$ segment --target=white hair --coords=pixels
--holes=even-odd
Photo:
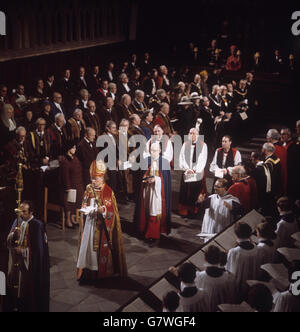
[[[278,130],[274,129],[270,129],[267,133],[267,137],[268,137],[274,140],[280,140],[280,132],[279,134]]]
[[[190,131],[193,131],[191,130],[196,131],[196,134],[199,135],[199,130],[196,128],[191,128]]]
[[[79,93],[82,98],[83,98],[85,94],[89,94],[88,90],[86,89],[81,89]]]
[[[135,96],[137,97],[140,96],[144,96],[145,95],[144,91],[140,90],[136,90],[135,92]]]
[[[73,116],[74,116],[79,113],[81,112],[82,114],[82,110],[78,108],[74,110],[76,111],[73,112]]]
[[[56,120],[60,118],[61,117],[63,117],[65,120],[65,118],[64,114],[60,113],[57,113],[55,116],[55,123],[56,121]]]
[[[240,165],[239,166],[235,166],[233,169],[234,172],[238,174],[242,177],[246,175],[246,172],[244,167]]]
[[[112,82],[108,84],[108,89],[115,88],[118,86],[114,83]]]
[[[265,143],[263,146],[263,150],[264,150],[269,153],[274,153],[275,151],[275,146],[271,143]]]
[[[220,86],[218,85],[213,85],[212,89],[213,91],[220,88]]]
[[[19,132],[25,131],[26,133],[26,129],[24,127],[20,126],[16,129],[16,135],[19,135],[21,133]]]
[[[157,91],[157,95],[160,96],[167,94],[165,93],[167,92],[163,89],[158,89]]]
[[[119,79],[122,80],[124,79],[122,78],[128,78],[128,77],[126,73],[122,73],[121,75],[120,73]]]

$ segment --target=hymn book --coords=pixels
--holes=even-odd
[[[153,286],[150,290],[154,295],[162,301],[165,294],[171,291],[175,291],[176,293],[180,290],[177,289],[172,285],[164,278],[163,279]]]
[[[300,249],[286,248],[278,248],[277,251],[281,254],[290,262],[291,262],[295,261],[300,260]]]
[[[155,312],[155,310],[154,310],[143,301],[139,298],[137,298],[137,299],[123,309],[122,312],[132,312],[130,313],[139,312]]]

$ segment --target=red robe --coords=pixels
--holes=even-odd
[[[241,180],[243,181],[236,182],[229,188],[228,193],[229,194],[239,199],[240,202],[245,212],[246,213],[250,212],[252,208],[251,188],[247,180]]]

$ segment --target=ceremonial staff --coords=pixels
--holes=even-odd
[[[21,264],[20,255],[17,250],[20,248],[21,242],[20,244],[21,216],[22,211],[20,207],[21,205],[21,198],[24,187],[22,169],[23,165],[18,163],[18,170],[16,178],[15,190],[17,191],[17,207],[15,210],[17,217],[17,225],[13,231],[12,240],[9,244],[12,260],[11,271],[10,269],[9,275],[8,282],[13,291],[14,303],[14,311],[18,311],[18,300],[21,296],[20,292],[21,290],[21,276],[22,278],[21,269]]]

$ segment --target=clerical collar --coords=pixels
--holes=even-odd
[[[95,114],[95,112],[90,112],[90,113],[93,117]]]

